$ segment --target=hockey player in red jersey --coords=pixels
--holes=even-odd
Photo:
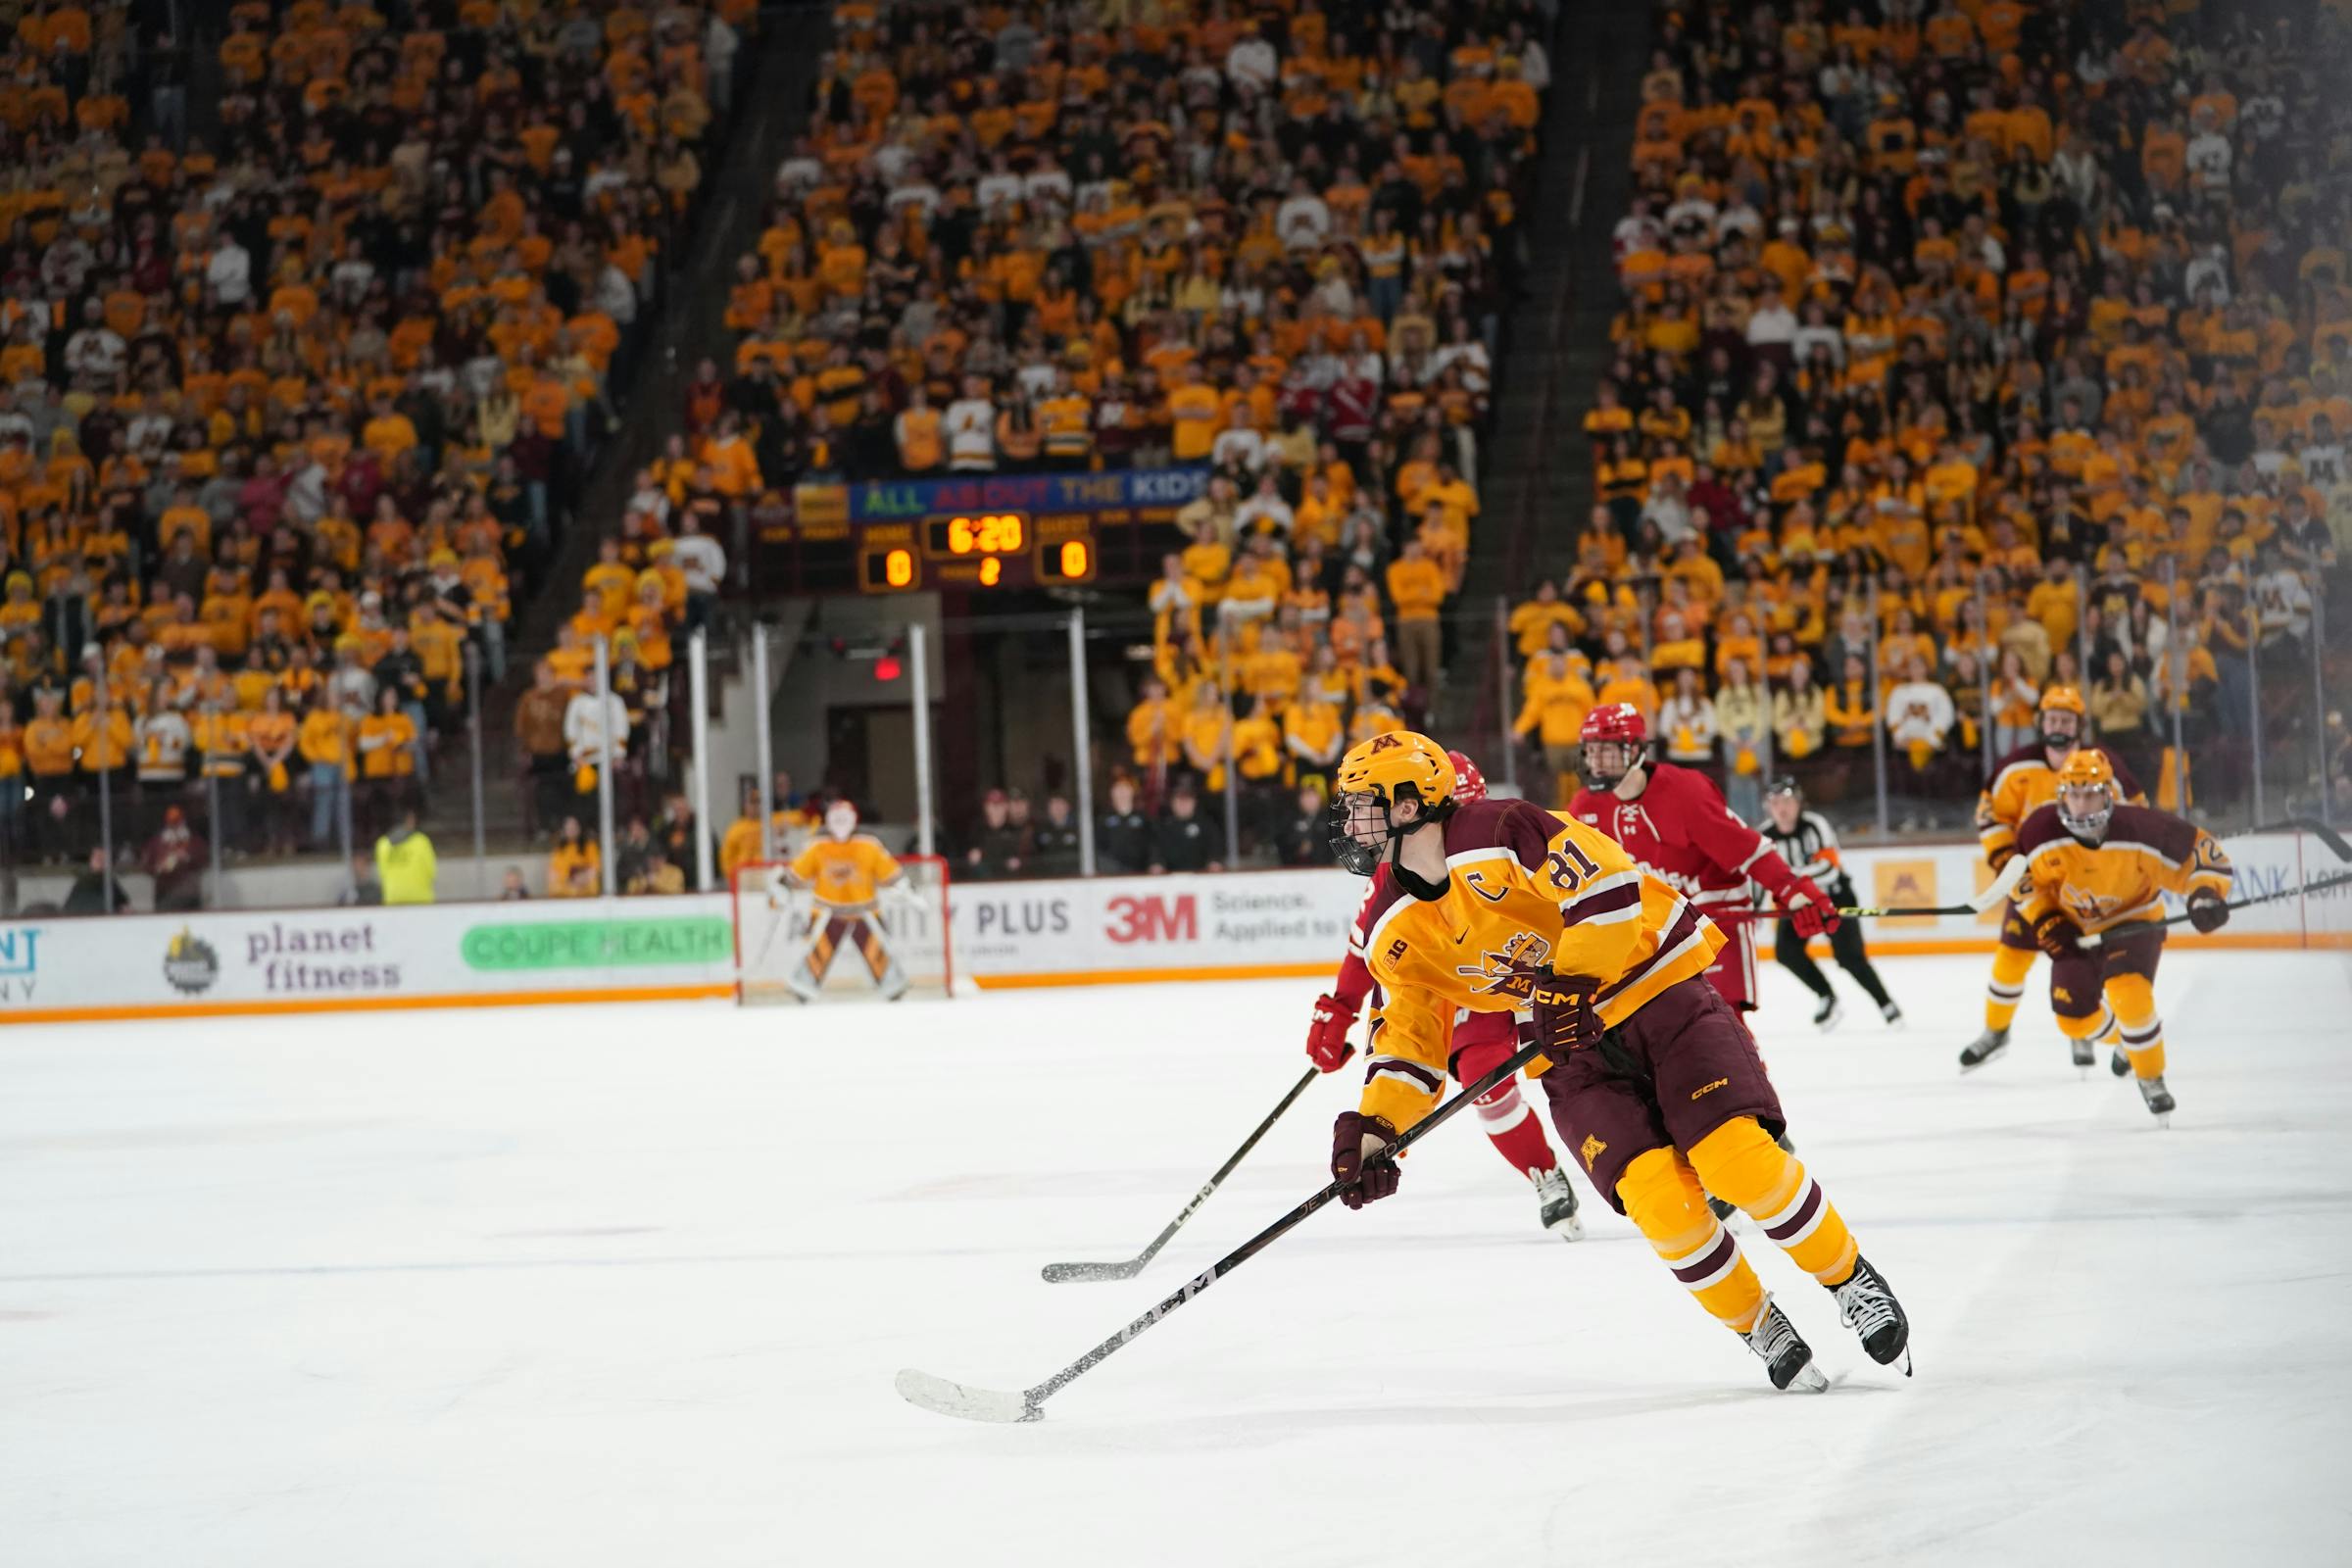
[[[1706,976],[1728,1004],[1744,1012],[1756,1006],[1757,983],[1752,922],[1732,913],[1748,906],[1751,881],[1762,888],[1803,940],[1828,934],[1838,925],[1832,903],[1813,881],[1794,872],[1762,836],[1731,811],[1716,788],[1701,772],[1649,759],[1645,720],[1630,703],[1593,708],[1581,730],[1583,787],[1570,804],[1569,814],[1617,841],[1643,870],[1675,888],[1702,914],[1717,919],[1729,938]]]
[[[1508,1080],[1473,1103],[1485,1133],[1509,1165],[1534,1185],[1544,1228],[1567,1241],[1581,1240],[1583,1232],[1575,1192],[1544,1130],[1542,1121],[1514,1080]],[[1348,1036],[1366,997],[1374,988],[1363,950],[1370,923],[1386,903],[1388,868],[1383,864],[1374,875],[1350,931],[1348,948],[1331,992],[1316,1000],[1305,1053],[1323,1073],[1335,1072],[1353,1056]],[[1456,1008],[1451,1028],[1448,1064],[1456,1080],[1466,1085],[1484,1077],[1518,1048],[1521,1017],[1515,1012],[1479,1012]],[[1462,752],[1447,752],[1456,773],[1455,800],[1466,803],[1486,800],[1487,791],[1482,772]]]

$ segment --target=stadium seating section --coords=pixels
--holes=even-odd
[[[541,585],[585,466],[612,416],[609,389],[695,198],[749,1],[525,5],[428,0],[384,5],[255,0],[206,12],[208,102],[191,137],[185,59],[168,79],[130,20],[153,9],[106,0],[18,5],[0,115],[10,169],[0,290],[1,773],[0,829],[19,853],[78,859],[98,838],[95,778],[107,771],[114,842],[133,849],[182,805],[209,811],[213,781],[232,853],[332,843],[355,785],[364,832],[415,798],[466,699],[468,647],[497,678],[515,598]],[[616,659],[657,670],[685,593],[654,550],[633,550],[583,615],[615,632]],[[564,680],[581,678],[577,652],[559,651]]]
[[[2079,7],[1985,0],[1855,7],[1664,4],[1634,130],[1634,197],[1614,235],[1622,298],[1609,368],[1587,415],[1597,491],[1573,572],[1517,608],[1512,626],[1528,662],[1519,732],[1565,771],[1584,710],[1613,696],[1642,703],[1671,756],[1714,766],[1749,804],[1763,758],[1793,768],[1824,799],[1868,795],[1878,727],[1906,814],[1946,819],[1974,791],[1985,726],[1996,750],[2029,737],[2038,691],[2079,686],[2103,735],[2153,779],[2180,710],[2200,787],[2230,784],[2259,689],[2272,708],[2271,742],[2316,747],[2309,645],[2352,509],[2343,446],[2352,413],[2352,278],[2346,274],[2345,102],[2329,85],[2352,61],[2343,7],[2293,8],[2294,25],[2214,0]]]

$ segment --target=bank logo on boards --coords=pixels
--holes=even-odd
[[[0,930],[0,1005],[32,1000],[38,974],[38,949],[43,932],[39,928],[20,927]]]
[[[176,991],[193,997],[209,989],[219,980],[220,969],[219,957],[212,946],[184,927],[168,945],[163,965],[164,977]]]

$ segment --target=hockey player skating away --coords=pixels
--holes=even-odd
[[[808,946],[785,984],[803,1002],[813,1002],[844,941],[853,941],[885,1001],[899,1001],[908,989],[908,978],[895,956],[876,910],[880,899],[910,899],[912,891],[898,860],[873,836],[858,832],[856,807],[839,799],[826,808],[823,833],[811,841],[783,875],[785,886],[808,891],[814,904],[804,924]]]
[[[1793,778],[1776,780],[1766,792],[1767,816],[1759,831],[1796,875],[1813,880],[1838,907],[1853,907],[1858,903],[1851,883],[1842,866],[1836,831],[1824,816],[1805,808],[1803,793]],[[1775,951],[1778,961],[1819,999],[1813,1022],[1826,1031],[1838,1023],[1842,1011],[1832,985],[1812,958],[1789,917],[1783,915],[1777,925]],[[1830,936],[1834,958],[1871,998],[1888,1026],[1900,1027],[1903,1016],[1866,955],[1860,920],[1843,917]]]
[[[1811,879],[1794,871],[1758,832],[1733,814],[1712,782],[1693,769],[1648,759],[1646,721],[1631,704],[1606,704],[1592,710],[1581,733],[1583,787],[1571,801],[1570,815],[1618,843],[1644,871],[1666,882],[1708,917],[1748,906],[1751,881],[1765,891],[1803,940],[1827,934],[1837,925],[1831,902]],[[1753,1010],[1757,992],[1752,920],[1728,919],[1725,942],[1707,977],[1734,1009]]]
[[[2181,895],[2193,928],[2208,933],[2227,923],[2233,873],[2218,843],[2204,831],[2169,812],[2119,803],[2120,784],[2105,754],[2087,747],[2074,753],[2059,770],[2057,801],[2027,817],[2017,842],[2028,867],[2020,909],[2041,951],[2052,956],[2051,1000],[2062,1030],[2082,1052],[2113,1027],[2121,1037],[2114,1071],[2133,1074],[2147,1108],[2163,1122],[2177,1103],[2164,1081],[2165,1048],[2151,986],[2165,939],[2163,892]],[[2082,946],[2084,935],[2104,938],[2091,948]]]
[[[2052,686],[2042,693],[2036,717],[2037,739],[1998,760],[1980,797],[1975,825],[1989,867],[1996,875],[2017,852],[2019,832],[2030,814],[2056,799],[2058,769],[2080,749],[2095,750],[2109,761],[2124,803],[2141,805],[2145,799],[2117,753],[2090,744],[2086,733],[2087,710],[2078,689],[2067,686]],[[1986,994],[1984,1032],[1961,1052],[1959,1062],[1964,1073],[1982,1065],[2006,1050],[2011,1026],[2038,949],[2022,911],[2022,889],[2004,915]],[[2087,1068],[2096,1058],[2090,1040],[2072,1042],[2074,1064]]]
[[[1828,1290],[1875,1361],[1908,1365],[1906,1316],[1815,1180],[1774,1141],[1786,1122],[1744,1024],[1704,977],[1725,939],[1678,891],[1640,869],[1623,848],[1598,831],[1522,801],[1459,803],[1447,756],[1425,736],[1399,731],[1361,742],[1342,760],[1334,806],[1336,856],[1358,876],[1389,866],[1363,951],[1384,1002],[1359,1107],[1337,1118],[1331,1168],[1349,1208],[1396,1193],[1400,1167],[1379,1152],[1435,1107],[1444,1089],[1454,1013],[1527,1010],[1544,1053],[1535,1063],[1557,1129],[1607,1200],[1636,1223],[1675,1277],[1765,1361],[1776,1388],[1820,1391],[1828,1386],[1806,1344],[1704,1202],[1707,1189],[1732,1200]]]
[[[1566,1241],[1582,1239],[1582,1225],[1571,1178],[1560,1164],[1539,1118],[1516,1082],[1508,1080],[1473,1103],[1487,1137],[1507,1163],[1535,1187],[1543,1227]],[[1311,1061],[1326,1074],[1337,1070],[1353,1056],[1348,1035],[1373,985],[1363,955],[1363,943],[1388,884],[1387,868],[1377,867],[1351,929],[1349,947],[1331,993],[1316,1000],[1306,1049]],[[1477,1012],[1456,1008],[1451,1020],[1447,1061],[1456,1080],[1466,1085],[1484,1077],[1518,1048],[1520,1013],[1506,1011]],[[1484,775],[1462,753],[1447,752],[1456,773],[1454,800],[1464,804],[1486,800]],[[1376,1035],[1382,1026],[1376,1001],[1372,1029]]]

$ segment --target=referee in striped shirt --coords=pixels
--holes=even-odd
[[[1837,906],[1852,907],[1856,902],[1851,882],[1843,870],[1834,828],[1820,813],[1806,809],[1801,789],[1792,778],[1782,777],[1766,793],[1767,815],[1756,827],[1798,876],[1811,878]],[[1778,921],[1775,946],[1777,960],[1819,999],[1814,1021],[1824,1031],[1836,1027],[1842,1010],[1830,981],[1811,957],[1788,917]],[[1840,920],[1830,939],[1835,959],[1875,1002],[1887,1025],[1900,1026],[1903,1017],[1865,953],[1860,920]]]

